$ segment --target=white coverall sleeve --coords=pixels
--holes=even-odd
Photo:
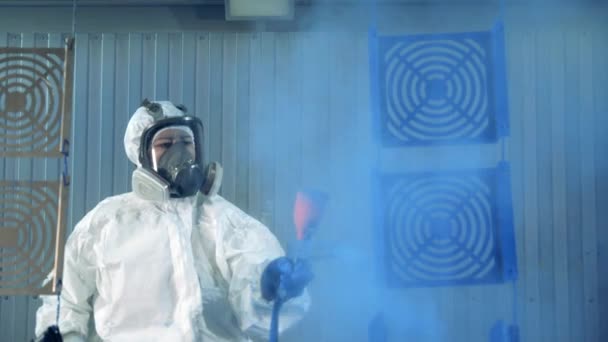
[[[63,342],[86,342],[86,338],[83,336],[77,333],[69,333],[66,335],[62,335]]]
[[[88,336],[88,325],[92,308],[90,300],[95,291],[95,267],[91,261],[93,254],[90,235],[87,230],[89,215],[87,215],[76,227],[68,239],[65,248],[60,311],[59,328],[63,336],[74,338],[75,341],[82,340],[84,336]],[[49,326],[56,324],[57,302],[57,295],[42,296],[43,305],[37,310],[35,332],[36,336],[39,340]]]
[[[223,254],[230,270],[229,287],[229,298],[241,329],[251,338],[267,340],[270,328],[272,309],[272,302],[268,302],[262,298],[260,283],[262,273],[266,265],[273,260],[285,254],[277,239],[263,224],[240,211],[239,215],[234,215],[228,219],[234,226],[227,230],[231,233],[223,237],[223,243],[217,247],[224,249]],[[279,328],[281,332],[300,320],[308,310],[310,303],[309,293],[305,290],[302,295],[291,299],[283,304],[279,320]]]

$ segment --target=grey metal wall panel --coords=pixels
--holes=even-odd
[[[605,323],[608,319],[608,273],[603,271],[608,263],[608,220],[608,176],[608,160],[607,156],[608,146],[608,136],[605,132],[608,125],[608,100],[605,95],[608,82],[608,64],[606,60],[608,53],[608,47],[605,43],[608,39],[608,32],[593,32],[593,52],[592,56],[594,73],[593,74],[593,96],[594,100],[593,133],[595,140],[594,158],[595,164],[595,187],[596,203],[597,251],[598,260],[597,264],[598,288],[598,297],[589,299],[589,303],[596,303],[599,312],[598,319],[600,323],[599,330],[599,340],[608,340],[608,327]]]
[[[235,136],[237,140],[236,146],[235,167],[235,192],[234,199],[236,205],[245,210],[249,210],[249,175],[250,145],[249,143],[251,134],[250,131],[250,65],[251,47],[250,43],[252,38],[250,34],[237,34],[236,59],[236,91],[234,99],[236,108],[236,132]]]
[[[290,213],[295,190],[304,185],[331,189],[333,206],[318,240],[327,244],[345,239],[372,258],[373,225],[369,200],[371,189],[367,169],[376,152],[368,143],[372,140],[367,62],[367,36],[363,33],[260,32],[254,33],[189,32],[185,33],[131,33],[77,34],[71,167],[70,228],[103,197],[129,190],[132,167],[125,156],[121,139],[131,113],[144,97],[181,102],[206,123],[206,155],[223,163],[226,169],[223,194],[272,228],[285,244],[293,234]],[[608,263],[608,212],[608,166],[606,133],[608,106],[605,90],[608,86],[608,32],[571,27],[543,29],[508,29],[507,42],[512,135],[508,142],[508,159],[512,162],[517,244],[521,279],[517,284],[517,314],[524,341],[599,341],[608,339],[608,330],[600,323],[608,318],[608,277],[601,268]],[[378,309],[372,289],[362,297],[361,286],[349,286],[348,279],[332,279],[332,273],[355,275],[359,272],[343,261],[331,259],[317,265],[318,276],[312,286],[315,302],[304,322],[286,335],[289,341],[362,340],[371,311]],[[423,289],[390,292],[396,305],[432,305],[434,315],[444,328],[441,336],[453,341],[486,341],[488,328],[495,319],[511,317],[511,287],[505,286]],[[0,341],[19,341],[31,339],[38,301],[24,296],[0,300]],[[3,160],[0,168],[3,178],[58,177],[58,166],[39,161],[18,164]],[[0,44],[11,46],[60,46],[63,34],[1,34]],[[335,318],[350,314],[361,324],[351,329]],[[419,341],[432,341],[433,334],[420,337]],[[340,286],[341,293],[326,290]]]
[[[600,203],[595,198],[599,183],[607,176],[595,166],[596,145],[602,140],[594,131],[594,116],[599,115],[597,103],[606,101],[594,95],[594,78],[605,79],[605,62],[598,60],[599,51],[605,55],[605,48],[595,43],[591,37],[606,37],[606,31],[589,32],[584,29],[521,30],[513,31],[509,38],[512,117],[511,159],[513,163],[514,196],[521,276],[519,287],[519,316],[525,339],[545,341],[601,341],[600,332],[605,337],[606,331],[600,326],[598,281],[597,276],[600,272],[598,236],[604,234],[597,218]]]

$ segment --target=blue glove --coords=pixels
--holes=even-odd
[[[53,325],[49,327],[48,327],[46,331],[45,331],[42,339],[41,342],[62,342],[63,340],[62,336],[57,325]]]
[[[283,301],[296,297],[301,295],[306,287],[314,277],[310,267],[309,263],[301,259],[294,262],[290,259],[286,257],[279,257],[268,264],[264,270],[261,279],[261,285],[262,297],[268,301],[272,301],[278,298]]]

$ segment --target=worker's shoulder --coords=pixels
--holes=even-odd
[[[226,218],[231,224],[237,228],[247,228],[253,225],[263,225],[262,223],[252,216],[231,202],[220,196],[217,195],[212,198],[212,202],[216,210],[220,217],[222,216]]]
[[[223,197],[219,195],[214,195],[208,199],[218,211],[225,213],[237,212],[241,212],[244,213],[241,209],[231,202]]]
[[[136,208],[141,207],[145,202],[132,192],[130,192],[108,197],[99,202],[91,211],[94,215],[98,215],[100,213],[110,213],[120,211],[127,209],[132,210]]]
[[[79,225],[90,226],[91,224],[98,226],[100,221],[104,221],[116,216],[120,216],[122,212],[128,211],[131,212],[137,211],[137,209],[145,210],[145,202],[135,195],[133,192],[108,197],[99,202],[96,206],[89,211],[79,223]]]

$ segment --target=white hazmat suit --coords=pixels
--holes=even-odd
[[[266,227],[218,195],[205,196],[200,193],[194,196],[157,202],[141,198],[133,192],[104,199],[78,223],[69,237],[65,249],[63,282],[59,327],[66,341],[217,341],[240,341],[267,340],[272,306],[260,297],[260,278],[265,266],[274,259],[284,255],[284,251],[275,237]],[[142,132],[153,124],[154,120],[144,107],[140,107],[129,122],[124,140],[127,157],[139,167],[138,153]],[[283,330],[299,320],[309,308],[309,297],[306,291],[302,295],[286,302],[281,313],[280,323]],[[45,296],[36,316],[36,335],[39,339],[46,328],[56,323],[56,296]],[[156,102],[162,105],[165,116],[184,115],[169,102]]]

